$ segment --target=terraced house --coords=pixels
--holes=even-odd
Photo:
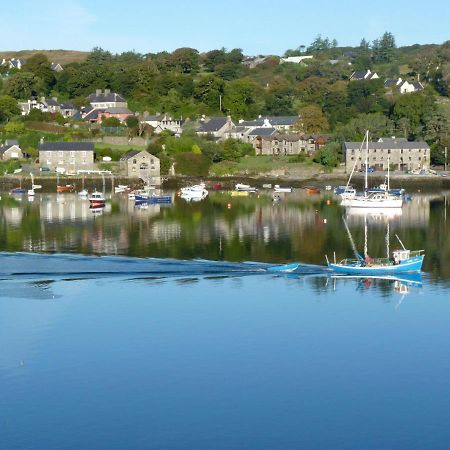
[[[76,174],[78,170],[94,170],[94,142],[48,142],[46,143],[41,143],[39,147],[39,164],[41,168],[45,168],[51,171],[57,171],[61,173],[71,173]]]
[[[368,154],[367,152],[368,165],[376,170],[387,170],[389,166],[393,170],[405,171],[418,170],[428,170],[430,163],[430,148],[426,142],[422,141],[408,141],[404,138],[386,137],[382,137],[377,142],[368,142]],[[366,153],[365,145],[361,150],[361,142],[345,142],[344,147],[346,168],[346,172],[350,173],[355,166],[355,170],[360,170],[365,167]]]

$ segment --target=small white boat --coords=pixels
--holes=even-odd
[[[118,186],[114,187],[114,192],[117,193],[121,193],[126,192],[130,190],[129,186],[125,185],[121,185],[119,184]]]
[[[194,195],[202,193],[205,189],[206,187],[205,183],[202,182],[201,184],[184,187],[180,189],[180,195],[189,195],[193,193]]]
[[[294,190],[293,189],[292,187],[282,187],[279,185],[275,185],[274,188],[274,192],[277,193],[290,193]]]
[[[239,183],[235,185],[235,191],[246,192],[257,192],[257,188],[251,186],[246,184]]]
[[[91,207],[92,206],[104,205],[106,201],[105,197],[103,193],[98,191],[93,191],[89,197],[89,202],[91,203]]]
[[[326,185],[325,188],[326,191],[331,191],[332,187],[331,185]]]
[[[78,192],[78,196],[82,198],[87,198],[89,194],[87,190],[85,189],[82,190]]]
[[[387,192],[371,193],[360,196],[356,196],[353,198],[343,198],[341,205],[356,208],[402,208],[403,202],[402,198],[388,194]]]
[[[205,189],[204,188],[200,191],[201,190],[196,190],[186,191],[186,190],[180,194],[180,197],[189,202],[194,201],[200,201],[204,199],[208,196],[209,192]]]
[[[27,192],[28,197],[34,197],[35,195],[34,189],[29,189]]]

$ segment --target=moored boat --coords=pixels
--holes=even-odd
[[[74,186],[70,184],[66,185],[57,185],[57,193],[64,193],[71,192],[74,190]]]
[[[282,187],[279,185],[275,185],[274,188],[274,192],[279,193],[290,193],[294,190],[293,189],[292,187]]]
[[[253,193],[257,192],[257,188],[251,186],[246,184],[238,183],[235,186],[235,191],[244,192],[253,192]]]
[[[103,193],[98,191],[93,191],[89,197],[89,201],[92,207],[98,206],[105,205],[106,200],[105,197]]]
[[[314,194],[318,194],[320,193],[320,189],[318,187],[312,186],[305,186],[304,188],[306,192],[306,193],[311,195]]]

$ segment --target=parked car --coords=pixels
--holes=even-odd
[[[370,166],[367,168],[367,172],[370,173],[371,173],[375,172],[375,168]],[[364,165],[359,171],[360,172],[364,172],[362,173],[366,172],[366,169]]]
[[[40,170],[42,172],[49,172],[50,170],[50,168],[46,167],[41,167]]]

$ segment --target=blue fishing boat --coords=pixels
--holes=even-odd
[[[393,251],[392,258],[367,258],[345,259],[338,263],[328,262],[329,269],[336,273],[352,275],[367,275],[390,274],[395,274],[417,272],[421,271],[424,258],[424,250],[411,251],[407,249]]]
[[[389,253],[389,248],[387,248],[387,254],[386,258],[373,258],[368,255],[367,246],[367,217],[365,217],[365,240],[364,257],[359,254],[357,250],[346,221],[343,219],[346,230],[351,243],[355,258],[351,259],[345,259],[339,262],[330,262],[326,256],[328,268],[335,273],[353,275],[380,275],[408,273],[417,272],[421,271],[424,258],[424,250],[418,250],[412,251],[406,248],[403,243],[397,235],[395,235],[402,248],[393,251],[391,257]],[[387,247],[389,242],[389,230],[386,239]]]

